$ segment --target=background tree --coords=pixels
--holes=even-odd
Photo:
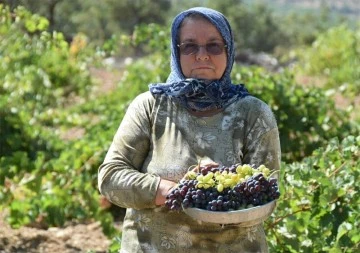
[[[234,31],[235,40],[238,47],[242,49],[246,48],[250,48],[256,51],[261,51],[270,52],[278,45],[287,45],[289,40],[285,33],[281,29],[279,25],[279,20],[274,15],[272,11],[264,3],[248,4],[242,1],[232,0],[223,0],[210,3],[209,6],[218,10],[223,13],[228,17]]]
[[[106,0],[106,2],[111,8],[111,13],[112,17],[119,25],[122,30],[126,32],[132,32],[135,26],[139,24],[152,23],[165,24],[166,18],[168,14],[168,11],[171,7],[171,1],[167,0],[127,0],[123,1],[113,0]]]
[[[22,5],[32,12],[46,17],[50,21],[49,30],[63,32],[68,42],[78,33],[86,35],[93,44],[100,46],[108,40],[120,37],[119,35],[133,33],[135,26],[143,24],[155,23],[169,27],[172,20],[177,13],[191,7],[202,6],[214,8],[224,13],[229,19],[234,30],[236,44],[240,50],[249,49],[256,51],[274,52],[275,48],[287,48],[291,45],[298,44],[312,44],[317,34],[345,20],[334,17],[334,10],[327,5],[316,12],[299,8],[291,9],[286,1],[282,7],[276,0],[269,5],[269,1],[231,0],[214,1],[202,0],[173,1],[169,0],[106,0],[102,1],[90,0],[85,1],[75,0],[0,0],[0,2],[9,5],[12,11],[16,6]],[[139,47],[137,53],[143,51]],[[115,41],[114,46],[118,46]]]
[[[125,33],[130,34],[136,25],[140,24],[151,23],[165,24],[168,11],[171,6],[171,1],[167,0],[128,0],[124,1],[110,0],[101,1],[91,0],[84,1],[74,0],[1,0],[0,2],[9,6],[11,10],[20,5],[31,11],[47,18],[50,22],[49,29],[53,31],[63,32],[68,42],[78,33],[83,33],[93,42],[99,44],[110,38],[114,34]]]
[[[33,13],[37,13],[47,18],[49,22],[49,27],[52,31],[55,27],[56,11],[58,4],[64,1],[65,0],[1,0],[0,3],[3,3],[9,5],[11,10],[14,10],[17,6],[21,5],[25,7],[31,12]]]

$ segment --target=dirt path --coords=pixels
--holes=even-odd
[[[78,252],[106,253],[107,250],[110,244],[110,240],[103,234],[101,226],[98,222],[87,224],[76,224],[67,226],[63,228],[50,228],[47,230],[27,227],[23,227],[19,229],[12,229],[4,220],[5,213],[0,213],[0,253],[80,253]]]

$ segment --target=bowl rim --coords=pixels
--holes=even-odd
[[[214,211],[198,208],[194,207],[184,208],[182,204],[182,209],[189,209],[193,210],[210,214],[220,214],[227,213],[229,214],[234,213],[238,214],[243,212],[244,213],[251,211],[252,211],[263,208],[269,206],[273,205],[275,203],[276,205],[276,200],[273,200],[265,204],[251,207],[250,208],[246,208],[237,210],[225,211]]]
[[[226,225],[231,224],[235,224],[238,226],[246,227],[253,226],[262,222],[269,218],[273,212],[276,206],[276,200],[273,200],[265,204],[245,209],[230,211],[210,211],[198,208],[189,208],[183,209],[183,212],[192,218],[200,222],[204,222],[218,224]]]

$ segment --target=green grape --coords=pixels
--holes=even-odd
[[[236,168],[236,172],[239,174],[243,174],[242,171],[242,165],[240,165]]]
[[[219,182],[223,182],[225,179],[226,178],[222,175],[219,175],[215,177],[215,180]]]
[[[251,176],[252,174],[253,169],[249,164],[245,164],[244,166],[243,164],[242,171],[243,174]]]
[[[196,178],[197,177],[197,173],[193,171],[189,171],[186,176],[186,179],[188,179],[192,180]]]
[[[233,180],[230,178],[226,179],[225,178],[224,185],[227,189],[227,187],[232,187],[234,184],[234,180]],[[236,182],[235,183],[236,185]]]
[[[213,178],[214,173],[213,172],[209,172],[208,174],[204,176],[204,181],[206,182]]]
[[[264,165],[260,165],[257,169],[262,172],[265,177],[268,177],[270,174],[270,169],[268,168]]]
[[[204,188],[204,184],[202,183],[197,183],[196,186],[196,188]]]
[[[196,178],[197,181],[199,182],[203,182],[204,176],[202,175],[198,175]]]
[[[224,185],[220,183],[220,184],[217,185],[217,191],[219,192],[223,192],[224,188]]]
[[[240,178],[238,174],[236,174],[232,173],[231,175],[231,179],[235,182],[237,183],[238,182]]]
[[[204,176],[202,175],[197,176],[196,179],[198,182],[199,183],[195,186],[198,188],[202,188],[207,189],[215,186],[215,182],[213,178],[214,173],[210,172]]]

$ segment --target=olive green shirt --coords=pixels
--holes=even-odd
[[[161,178],[177,182],[184,176],[190,166],[198,164],[200,160],[205,163],[212,161],[227,166],[237,163],[259,165],[263,164],[273,170],[280,170],[280,146],[278,130],[275,118],[269,107],[262,101],[252,96],[248,96],[230,105],[223,111],[213,116],[207,117],[198,117],[191,114],[183,107],[177,104],[166,96],[154,96],[149,92],[145,92],[134,99],[127,111],[114,138],[103,163],[99,168],[98,181],[100,192],[104,195],[113,203],[127,209],[123,225],[121,251],[131,253],[144,252],[159,253],[164,252],[181,253],[217,252],[221,253],[246,252],[268,252],[266,239],[262,224],[246,228],[233,225],[222,226],[218,224],[199,222],[188,216],[183,211],[177,212],[170,211],[165,207],[155,206],[155,199],[157,188]]]

